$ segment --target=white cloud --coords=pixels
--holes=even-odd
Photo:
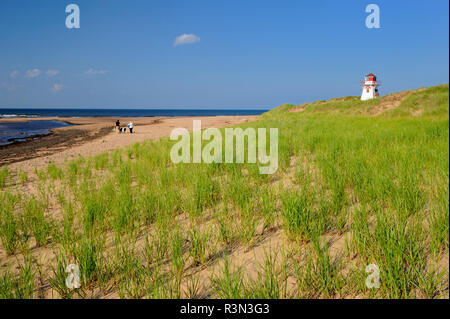
[[[56,84],[56,83],[52,86],[51,91],[55,92],[62,91],[60,90],[64,89],[65,86],[62,84]]]
[[[101,70],[89,69],[84,72],[84,75],[95,75],[106,74],[107,72],[107,70]]]
[[[55,75],[59,74],[60,71],[59,70],[51,69],[49,70],[47,70],[46,73],[48,76],[57,76]]]
[[[19,75],[19,71],[15,70],[11,72],[10,75],[11,78],[15,78]]]
[[[33,78],[39,76],[41,73],[42,72],[38,69],[31,69],[33,70],[28,70],[25,75],[26,78]]]
[[[179,45],[188,44],[192,44],[198,42],[200,42],[200,37],[197,36],[193,34],[183,34],[177,37],[176,38],[173,45],[174,47]]]

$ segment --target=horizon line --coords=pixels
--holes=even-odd
[[[131,108],[109,107],[111,108],[105,107],[42,107],[39,106],[35,107],[0,107],[0,109],[39,109],[82,109],[87,110],[85,109],[102,110],[102,109],[109,110],[165,110],[209,110],[207,111],[214,110],[269,110],[273,108],[226,108],[228,107],[222,108],[198,108],[182,107],[170,108],[172,107],[166,108],[155,108],[149,107],[151,108],[141,107]]]

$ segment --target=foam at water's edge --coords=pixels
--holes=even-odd
[[[0,114],[0,119],[3,118],[35,118],[40,117],[37,115],[28,115],[12,114]]]

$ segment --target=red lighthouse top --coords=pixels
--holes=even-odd
[[[370,73],[369,74],[365,76],[365,81],[374,81],[375,83],[376,79],[376,76],[374,74]]]

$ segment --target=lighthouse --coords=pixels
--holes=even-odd
[[[378,83],[375,75],[371,73],[370,73],[364,77],[364,81],[362,90],[361,99],[362,101],[367,100],[375,98],[379,96],[378,89],[379,83]]]

